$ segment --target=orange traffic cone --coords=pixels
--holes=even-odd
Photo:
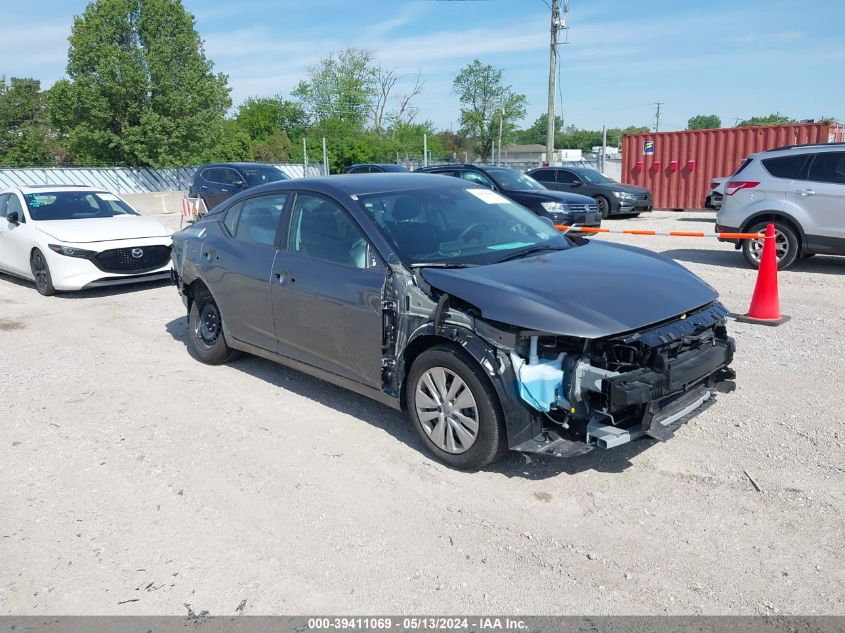
[[[767,224],[757,279],[749,310],[746,315],[737,316],[735,320],[743,322],[776,326],[787,321],[790,317],[781,314],[779,301],[775,239],[775,230],[773,224]]]

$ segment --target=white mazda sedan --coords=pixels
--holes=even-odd
[[[172,231],[153,218],[142,216],[121,198],[102,189],[91,187],[53,185],[12,188],[0,191],[0,272],[32,280],[41,295],[52,295],[58,292],[169,278]]]

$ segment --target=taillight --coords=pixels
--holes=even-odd
[[[710,184],[710,188],[711,190],[716,188],[718,185],[719,184],[715,182],[711,182]]]
[[[755,187],[759,185],[760,183],[756,181],[728,181],[725,186],[725,191],[726,195],[732,196],[738,191],[744,189],[750,189]]]

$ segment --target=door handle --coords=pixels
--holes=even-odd
[[[295,279],[290,271],[284,271],[275,273],[275,278],[279,283],[280,285],[285,286],[291,283],[295,282]]]
[[[200,189],[201,188],[203,190],[208,190],[208,186],[204,185],[201,185]]]
[[[815,190],[809,189],[800,189],[796,191],[802,196],[808,196],[815,195]]]

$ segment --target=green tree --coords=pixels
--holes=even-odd
[[[525,117],[527,100],[524,94],[515,93],[503,80],[503,71],[490,65],[483,64],[477,59],[461,69],[453,82],[453,87],[458,96],[461,105],[460,112],[461,132],[474,141],[482,162],[490,158],[493,140],[498,139],[500,121],[503,131],[503,142],[509,141],[516,129],[515,122]]]
[[[784,124],[795,123],[795,120],[779,113],[775,113],[764,116],[755,116],[739,122],[738,126],[742,127],[751,126]]]
[[[6,79],[0,76],[0,165],[17,167],[55,164],[64,152],[60,145],[57,135],[50,125],[45,93],[40,90],[40,82],[36,79],[12,77],[7,84]]]
[[[231,104],[226,75],[212,73],[213,64],[206,58],[191,15],[185,11],[180,0],[93,0],[73,22],[67,68],[68,80],[59,81],[50,91],[51,115],[56,126],[67,135],[70,149],[77,160],[88,163],[163,166],[193,164],[212,151],[223,141],[224,115]]]
[[[721,119],[716,114],[706,115],[701,114],[691,117],[688,121],[688,130],[713,129],[722,127]]]
[[[303,107],[314,122],[334,121],[349,125],[362,131],[368,118],[375,89],[377,70],[373,63],[372,53],[366,50],[350,47],[322,59],[318,65],[308,68],[308,79],[301,81],[292,94],[299,99]]]
[[[541,114],[534,122],[531,126],[514,134],[514,140],[520,143],[527,144],[541,144],[545,146],[546,141],[548,114]],[[563,129],[563,120],[560,116],[555,116],[555,135],[561,133]]]
[[[285,100],[280,96],[265,98],[249,98],[239,106],[235,119],[249,135],[253,140],[262,141],[281,132],[286,132],[288,140],[301,138],[307,129],[307,116],[301,105],[293,101]]]

